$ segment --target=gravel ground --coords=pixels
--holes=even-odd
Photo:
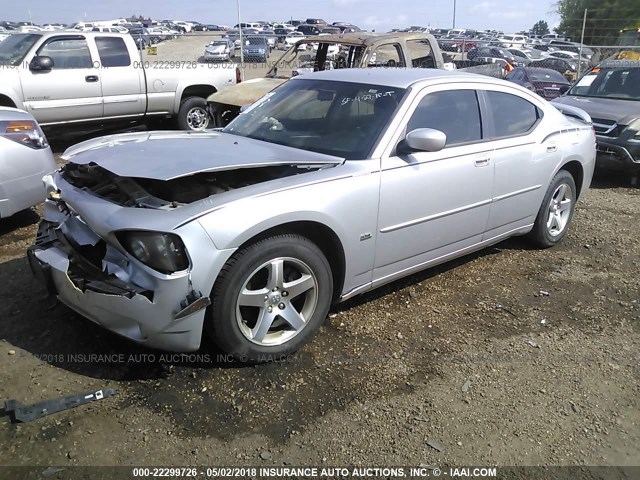
[[[0,465],[74,466],[107,465],[493,465],[640,465],[639,303],[640,191],[623,176],[601,174],[579,203],[568,237],[559,245],[546,251],[533,250],[518,238],[392,284],[334,308],[314,340],[286,362],[248,367],[229,362],[208,343],[194,355],[180,357],[141,348],[97,327],[65,307],[51,302],[30,274],[24,251],[33,241],[41,207],[0,222],[0,365],[0,398],[30,402],[104,388],[116,388],[117,396],[22,425],[11,424],[7,416],[0,416]],[[58,141],[54,150],[61,152],[69,142]]]

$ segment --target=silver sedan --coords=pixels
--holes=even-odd
[[[220,39],[218,40],[214,40],[205,46],[203,57],[205,61],[230,61],[235,55],[235,43],[227,39]]]
[[[36,243],[29,251],[30,264],[54,296],[84,316],[129,339],[161,349],[184,351],[199,349],[203,330],[223,350],[247,361],[275,360],[300,348],[322,324],[332,303],[344,300],[417,271],[469,253],[516,235],[526,235],[538,247],[552,247],[567,234],[577,200],[590,185],[595,161],[595,137],[589,116],[578,108],[552,106],[532,92],[509,82],[469,74],[419,69],[354,69],[319,72],[292,79],[255,103],[220,132],[198,134],[163,132],[118,135],[77,144],[64,153],[69,165],[46,179],[49,195]]]
[[[34,118],[28,113],[14,108],[0,107],[0,218],[4,218],[43,202],[45,198],[45,191],[42,181],[43,176],[54,171],[56,167],[52,152],[43,133]]]

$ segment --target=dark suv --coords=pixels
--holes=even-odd
[[[303,32],[302,33],[307,36],[316,35],[317,35],[322,32],[321,31],[316,25],[304,24],[297,27],[297,31]]]
[[[585,75],[564,95],[553,101],[578,107],[589,113],[592,118],[597,137],[598,165],[603,166],[621,167],[640,172],[640,61],[617,60],[605,62],[592,69]]]

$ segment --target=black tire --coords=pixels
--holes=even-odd
[[[205,331],[219,348],[242,362],[257,363],[282,360],[305,344],[325,321],[333,296],[333,279],[329,263],[319,248],[307,238],[293,234],[282,234],[261,240],[236,252],[222,269],[213,288],[211,296],[212,302]],[[302,279],[302,275],[296,269],[301,267],[306,270],[304,274],[313,286],[288,298],[287,289],[297,280]],[[240,294],[246,287],[255,292],[261,292],[255,298],[260,302],[265,301],[259,306],[240,306]],[[283,282],[280,288],[269,289],[273,269],[268,268],[282,260]],[[297,314],[299,318],[306,316],[304,323],[297,329],[287,322],[280,313]],[[263,331],[267,333],[260,339],[258,324],[258,318],[262,315],[271,319]]]
[[[541,248],[548,248],[560,242],[564,237],[570,226],[573,217],[577,197],[575,182],[572,175],[567,170],[560,170],[553,179],[546,193],[539,210],[532,230],[528,235],[528,239],[535,245]],[[564,185],[567,189],[566,194],[570,196],[570,205],[563,211],[559,208],[562,221],[555,221],[551,219],[555,212],[556,205],[552,204],[552,200],[558,205],[556,201],[560,195],[559,188]],[[562,197],[558,199],[562,202]]]
[[[203,131],[214,127],[213,122],[206,109],[207,105],[205,98],[200,97],[187,97],[181,102],[177,118],[178,129],[192,131]]]

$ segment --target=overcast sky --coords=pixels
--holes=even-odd
[[[330,23],[334,21],[345,21],[353,23],[364,29],[382,31],[414,25],[429,26],[436,28],[452,28],[454,0],[240,0],[242,21],[258,20],[279,21],[289,19],[322,18]],[[0,10],[0,20],[31,21],[37,24],[48,23],[68,23],[80,21],[105,20],[139,14],[157,19],[193,20],[208,23],[231,25],[237,24],[236,0],[27,0],[21,1],[3,0]],[[530,29],[537,20],[546,20],[551,28],[557,24],[557,17],[552,13],[554,2],[550,0],[525,0],[521,3],[510,0],[456,0],[456,28],[497,29],[506,32],[513,32]]]

